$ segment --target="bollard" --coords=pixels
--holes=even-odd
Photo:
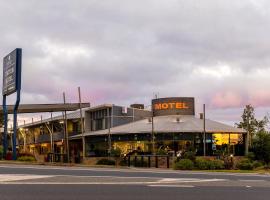
[[[167,168],[169,168],[169,156],[167,156]]]
[[[144,167],[144,158],[145,157],[141,156],[141,167]]]
[[[158,168],[158,156],[155,156],[155,167]]]
[[[130,156],[128,156],[128,167],[130,167]]]
[[[152,157],[148,156],[148,166],[150,169],[151,165],[151,158]]]
[[[134,165],[136,168],[137,164],[137,156],[135,156],[134,159]]]

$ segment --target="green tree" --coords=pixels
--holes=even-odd
[[[253,106],[249,104],[250,105],[246,105],[242,115],[242,121],[236,124],[238,128],[242,128],[248,132],[249,134],[249,146],[252,146],[253,143],[253,139],[257,132],[264,131],[265,131],[266,127],[268,123],[269,122],[268,117],[265,116],[262,120],[257,120],[255,117],[254,110]]]
[[[246,106],[243,112],[242,117],[242,121],[236,124],[238,128],[242,128],[248,132],[249,134],[249,145],[250,147],[252,143],[252,139],[255,134],[257,121],[255,118],[254,109],[251,105],[246,105]]]
[[[256,159],[259,160],[263,161],[267,164],[269,164],[270,160],[270,136],[269,132],[263,131],[259,131],[256,135],[255,139],[254,137],[253,149]]]

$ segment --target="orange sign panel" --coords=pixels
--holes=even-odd
[[[160,110],[175,109],[189,109],[189,106],[188,108],[187,103],[183,102],[173,102],[169,103],[158,103],[154,104],[154,109],[156,110]]]

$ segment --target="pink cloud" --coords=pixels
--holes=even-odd
[[[250,104],[254,105],[252,106],[261,107],[269,107],[270,105],[270,93],[269,91],[261,90],[253,90],[250,94],[249,100]]]
[[[224,91],[214,94],[214,95],[211,100],[211,103],[210,103],[212,107],[221,108],[225,108],[240,107],[243,103],[243,97],[239,94],[235,92],[229,91]]]

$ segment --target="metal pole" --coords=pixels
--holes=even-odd
[[[111,118],[109,112],[110,111],[108,107],[107,111],[107,115],[108,123],[107,122],[108,126],[108,153],[110,157],[111,155],[111,135],[110,131],[111,125]],[[112,104],[111,117],[113,114],[113,106]]]
[[[70,137],[68,137],[67,122],[67,118],[66,109],[64,112],[64,129],[66,145],[65,144],[66,148],[65,151],[66,149],[67,159],[68,164],[70,160],[69,155],[69,143],[68,138]],[[63,92],[63,99],[65,105],[66,103],[65,92]]]
[[[23,134],[24,140],[24,152],[26,152],[26,132],[25,128],[24,128],[23,133],[24,131],[24,136]],[[24,121],[24,126],[25,126],[25,119]]]
[[[14,108],[14,114],[13,125],[14,123],[13,128],[13,155],[12,153],[13,160],[16,160],[17,158],[16,145],[17,129],[17,112],[20,101],[20,86],[19,89],[17,91],[17,98]]]
[[[50,136],[51,144],[51,153],[54,153],[54,147],[53,134],[53,125],[52,116],[52,112],[51,115],[51,132]]]
[[[154,127],[154,111],[152,107],[152,113],[151,120],[152,124],[151,122],[151,127],[152,141],[152,151],[154,155],[155,153],[155,142]]]
[[[7,136],[8,126],[7,128],[8,124],[7,123],[8,119],[8,115],[6,103],[6,95],[3,95],[3,106],[4,122],[4,127],[3,142],[3,157],[6,158],[7,148],[8,148],[7,141]]]
[[[79,100],[80,116],[81,125],[82,141],[82,148],[83,146],[82,152],[83,156],[83,160],[85,160],[85,155],[86,151],[85,144],[86,146],[85,141],[84,131],[85,133],[84,128],[84,124],[82,111],[81,100],[81,94],[80,87],[78,87]]]
[[[248,121],[247,128],[246,138],[245,143],[245,155],[247,156],[249,152],[249,147],[250,139],[249,124],[250,123],[249,120],[249,115],[247,121]]]
[[[205,119],[205,104],[203,104],[203,142],[204,140],[203,145],[204,156],[206,156],[206,134]]]

